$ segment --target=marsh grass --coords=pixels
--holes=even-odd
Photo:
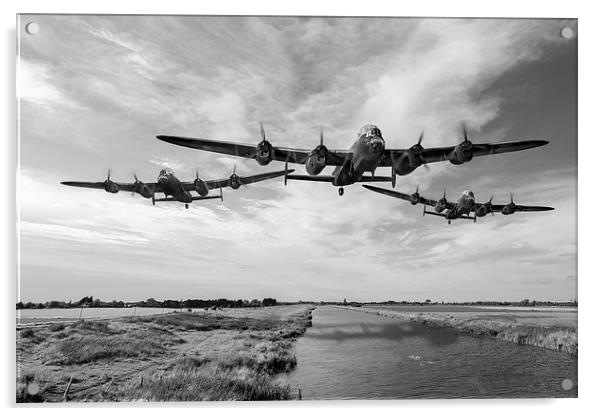
[[[67,382],[73,378],[75,387],[70,394],[69,400],[117,401],[130,400],[170,401],[175,400],[275,400],[291,398],[289,385],[273,381],[273,375],[294,369],[297,363],[294,353],[295,339],[305,332],[306,327],[311,325],[311,309],[296,309],[297,313],[287,313],[283,316],[269,315],[263,310],[254,316],[228,316],[215,314],[187,313],[124,318],[111,321],[82,321],[62,326],[49,326],[25,332],[26,338],[38,343],[29,342],[21,355],[27,358],[35,354],[42,361],[41,369],[53,369],[47,377],[36,377],[42,388],[35,397],[24,393],[27,382],[18,381],[17,402],[37,400],[60,401]],[[108,380],[113,380],[108,393],[103,389]],[[114,369],[114,374],[106,374],[107,369]],[[89,367],[94,363],[100,363],[100,367]]]
[[[134,382],[121,390],[120,394],[127,400],[166,401],[247,400],[286,400],[291,398],[291,390],[289,385],[275,382],[266,374],[240,371],[231,369],[215,368],[208,365],[187,361],[185,366],[178,366],[173,370],[160,376],[149,376],[142,386]]]
[[[208,331],[221,329],[226,330],[239,330],[248,331],[271,330],[279,327],[283,322],[274,319],[234,318],[225,316],[207,315],[196,313],[185,313],[173,314],[156,316],[133,317],[125,319],[128,323],[153,323],[157,325],[175,330],[194,331]]]
[[[471,334],[488,336],[522,345],[532,345],[563,352],[573,355],[578,355],[577,326],[562,326],[541,323],[541,318],[534,322],[529,322],[529,316],[523,317],[515,314],[483,315],[467,313],[456,313],[452,315],[448,313],[427,312],[421,313],[389,310],[374,308],[362,308],[342,307],[349,309],[390,317],[403,319],[429,326],[438,327],[447,327]],[[554,318],[549,321],[554,322]]]
[[[73,336],[60,341],[55,347],[50,350],[47,361],[49,364],[62,365],[84,364],[102,360],[110,360],[118,358],[137,358],[155,356],[165,351],[165,347],[153,339],[128,339],[113,337],[103,337],[87,335],[85,336]]]
[[[129,330],[111,327],[106,321],[80,321],[58,331],[53,336],[54,340],[45,351],[44,359],[47,364],[58,365],[67,365],[84,364],[99,361],[108,361],[121,358],[146,358],[164,354],[169,345],[183,342],[183,340],[171,332],[154,326]]]

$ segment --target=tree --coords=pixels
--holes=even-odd
[[[267,306],[276,306],[277,304],[277,303],[276,299],[272,298],[264,298],[262,302],[262,304],[264,307]]]
[[[518,304],[521,306],[528,306],[530,301],[528,300],[530,299],[525,299],[521,300]]]
[[[88,306],[92,304],[93,302],[93,297],[91,296],[87,297],[84,297],[79,301],[77,303],[78,306]]]

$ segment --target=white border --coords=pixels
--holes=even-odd
[[[104,0],[100,2],[86,2],[71,0],[12,0],[2,2],[4,61],[2,68],[5,96],[2,124],[5,128],[2,153],[4,185],[2,249],[5,315],[3,333],[2,354],[4,359],[1,394],[3,406],[14,412],[14,371],[16,268],[15,204],[16,132],[15,75],[16,13],[83,13],[158,14],[251,14],[383,16],[544,17],[578,18],[579,60],[579,223],[579,332],[581,346],[579,356],[579,400],[456,400],[380,402],[376,401],[278,403],[228,404],[203,405],[202,411],[262,414],[268,411],[302,414],[319,411],[331,412],[339,408],[346,413],[364,414],[371,409],[382,411],[458,414],[503,414],[535,411],[550,414],[579,413],[597,405],[600,343],[599,314],[600,275],[594,262],[599,252],[598,236],[599,220],[594,209],[602,207],[600,196],[602,192],[597,183],[598,165],[602,156],[599,120],[602,70],[599,53],[601,36],[602,16],[595,7],[595,2],[555,1],[538,2],[521,0],[490,2],[472,0],[407,2],[394,5],[391,1],[340,2],[320,0],[306,0],[293,2],[260,0],[242,1],[223,0],[215,2],[149,0],[143,1]],[[88,412],[98,414],[107,410],[96,405],[85,409],[48,406],[42,410],[59,413]],[[180,408],[190,405],[153,405],[140,411],[157,414],[164,413],[167,407],[175,407],[177,412],[194,411]],[[137,411],[130,406],[115,406],[110,410],[122,413]]]

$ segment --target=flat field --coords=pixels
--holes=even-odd
[[[97,321],[80,321],[73,323],[56,323],[45,326],[17,329],[17,402],[100,401],[188,401],[211,400],[276,400],[297,398],[286,383],[275,381],[275,375],[291,370],[297,365],[294,350],[295,341],[311,323],[311,307],[303,305],[291,305],[260,308],[251,308],[119,318]]]
[[[377,305],[367,305],[363,307],[352,309],[389,317],[417,322],[432,326],[450,327],[465,332],[478,335],[484,335],[521,344],[528,344],[565,352],[576,356],[578,352],[577,329],[577,308],[546,308],[478,307],[455,305],[435,305],[419,306],[393,305],[389,306]]]

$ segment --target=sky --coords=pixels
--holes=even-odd
[[[20,153],[18,178],[19,224],[19,299],[24,301],[77,300],[87,295],[106,300],[214,298],[247,299],[273,297],[283,301],[310,300],[418,300],[455,301],[532,299],[562,301],[577,299],[576,255],[577,151],[577,39],[559,36],[565,25],[577,32],[576,20],[534,19],[454,19],[39,15],[22,15],[19,24],[18,82]],[[320,126],[324,127],[325,145],[336,150],[350,147],[362,125],[373,122],[381,129],[388,148],[410,148],[424,129],[424,147],[459,144],[464,121],[474,143],[529,139],[550,140],[547,146],[516,153],[476,158],[463,166],[438,162],[397,179],[396,191],[411,193],[419,185],[421,194],[437,200],[445,187],[449,199],[455,200],[464,189],[472,189],[478,201],[504,203],[512,192],[517,204],[554,206],[556,211],[493,216],[449,225],[438,217],[422,217],[421,208],[351,185],[340,198],[336,187],[323,183],[289,182],[286,188],[280,178],[224,192],[224,200],[197,201],[187,210],[180,204],[156,204],[138,195],[65,187],[60,180],[102,181],[111,167],[113,181],[131,181],[134,170],[141,180],[154,183],[161,168],[170,166],[181,180],[192,180],[196,168],[204,179],[227,178],[236,164],[237,173],[250,174],[283,169],[278,161],[262,167],[255,162],[171,145],[154,138],[160,134],[193,136],[256,144],[261,120],[271,144],[312,149],[318,144]],[[39,24],[39,33],[30,36],[23,29],[31,20]],[[289,166],[304,174],[304,165]]]

